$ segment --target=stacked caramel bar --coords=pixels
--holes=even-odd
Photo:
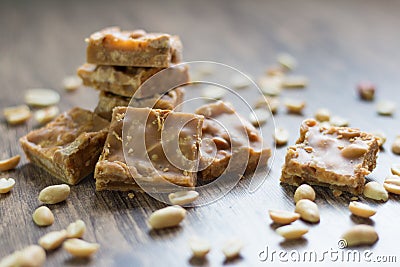
[[[187,67],[175,64],[180,62],[182,57],[182,45],[179,37],[161,33],[147,33],[143,30],[127,31],[122,31],[117,27],[110,27],[92,34],[87,40],[87,62],[77,69],[77,73],[83,80],[84,85],[100,90],[99,101],[94,113],[110,121],[113,108],[117,106],[124,106],[141,107],[147,107],[163,109],[173,109],[182,102],[184,95],[184,89],[180,87],[175,88],[174,84],[184,84],[189,80]],[[152,84],[153,90],[138,90],[148,79],[161,71],[166,71],[168,75],[163,75],[163,79],[157,79],[158,84]],[[170,84],[171,88],[165,86]]]

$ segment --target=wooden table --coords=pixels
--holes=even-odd
[[[225,63],[257,77],[263,74],[266,67],[274,64],[277,53],[288,52],[298,58],[299,66],[294,73],[308,76],[311,84],[304,90],[285,90],[283,96],[307,100],[307,106],[303,116],[288,115],[282,106],[275,118],[275,123],[290,130],[290,144],[296,140],[300,122],[307,117],[312,117],[317,108],[326,107],[335,114],[349,119],[351,125],[368,131],[383,130],[389,139],[380,153],[376,170],[370,175],[370,179],[382,182],[389,173],[391,163],[400,162],[400,158],[392,154],[390,147],[396,135],[400,134],[398,113],[391,117],[381,117],[376,114],[375,105],[378,100],[389,99],[400,104],[399,45],[400,3],[396,1],[217,1],[108,1],[0,1],[0,108],[23,103],[23,91],[32,87],[47,87],[57,89],[63,97],[59,107],[64,110],[77,106],[93,109],[97,101],[96,91],[85,87],[73,93],[64,92],[61,86],[62,78],[75,72],[76,67],[85,61],[85,37],[104,26],[119,25],[126,29],[143,28],[153,31],[176,33],[181,36],[185,47],[184,55],[186,60],[210,60]],[[46,232],[64,228],[71,222],[79,218],[86,222],[88,229],[84,239],[101,243],[101,250],[90,260],[75,260],[61,249],[48,253],[47,266],[216,266],[226,264],[241,266],[265,265],[279,262],[278,254],[279,250],[316,251],[320,260],[324,251],[338,251],[340,262],[342,252],[337,245],[342,232],[359,222],[374,225],[381,239],[371,248],[360,248],[373,250],[372,259],[379,255],[393,255],[400,261],[398,247],[400,216],[399,197],[391,195],[387,203],[364,200],[379,210],[370,221],[350,216],[347,207],[351,196],[334,197],[329,190],[316,188],[317,196],[316,202],[320,208],[321,222],[310,226],[310,232],[300,241],[286,242],[276,234],[267,213],[269,209],[293,209],[293,187],[279,185],[280,172],[286,148],[278,148],[271,163],[272,171],[256,193],[249,193],[245,182],[241,182],[225,197],[209,205],[188,209],[188,216],[180,227],[161,231],[150,231],[145,222],[151,212],[166,205],[138,192],[132,200],[123,192],[96,192],[92,176],[73,188],[67,202],[50,206],[56,217],[55,224],[47,228],[36,227],[30,216],[40,204],[37,199],[40,189],[60,182],[31,164],[24,157],[16,171],[1,173],[0,177],[15,177],[16,185],[10,194],[0,195],[0,257],[34,243]],[[17,140],[36,126],[33,122],[15,127],[8,126],[2,118],[0,125],[0,159],[23,153]],[[194,235],[204,237],[212,243],[212,251],[204,262],[192,259],[187,240]],[[378,87],[376,101],[372,103],[359,101],[354,89],[357,82],[364,79],[373,81]],[[239,237],[245,244],[239,259],[225,263],[221,248],[224,242],[231,237]],[[266,248],[277,251],[272,261],[270,256],[265,262],[259,261],[259,254]],[[326,253],[324,264],[331,264],[330,259]]]

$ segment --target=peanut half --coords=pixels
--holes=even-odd
[[[358,158],[362,156],[368,151],[367,147],[356,144],[350,144],[342,149],[341,152],[342,156],[346,158],[353,159]]]
[[[11,191],[15,184],[15,180],[12,178],[7,178],[9,179],[3,178],[1,178],[0,181],[0,193],[2,194],[7,193]]]
[[[68,91],[73,91],[77,90],[81,85],[82,87],[82,79],[77,76],[67,76],[62,80],[62,84],[65,90]]]
[[[296,204],[295,212],[298,213],[303,220],[312,223],[318,223],[320,220],[320,216],[319,212],[318,207],[315,203],[308,199],[300,199]]]
[[[304,226],[286,225],[275,229],[276,233],[280,235],[286,239],[296,239],[300,238],[305,234],[308,232],[308,228]]]
[[[397,155],[400,155],[400,136],[397,136],[393,143],[391,147],[393,153]]]
[[[66,184],[60,184],[62,185],[57,185],[49,186],[43,189],[40,193],[38,199],[42,202],[48,204],[55,204],[66,200],[70,193],[70,187]]]
[[[38,244],[47,250],[53,250],[59,247],[64,241],[67,237],[67,232],[66,230],[62,230],[60,231],[53,231],[48,233],[43,236],[38,240]]]
[[[270,116],[270,114],[268,110],[264,108],[257,108],[259,109],[254,109],[253,112],[250,113],[249,118],[250,123],[251,123],[255,126],[261,126],[265,124],[268,120]]]
[[[353,227],[343,234],[342,238],[347,241],[347,246],[352,247],[352,246],[367,245],[371,245],[375,243],[378,239],[378,235],[374,228],[371,226],[362,224],[360,225],[353,226]]]
[[[301,114],[306,105],[306,102],[302,100],[294,99],[287,99],[284,101],[284,105],[285,105],[288,112],[291,113],[297,114]]]
[[[210,243],[206,240],[202,239],[198,237],[194,237],[190,239],[189,244],[192,251],[194,257],[200,258],[204,258],[209,252],[211,249]]]
[[[17,155],[8,159],[2,160],[0,162],[0,171],[6,171],[16,168],[20,161],[20,155]]]
[[[60,111],[58,107],[56,106],[52,106],[38,110],[34,113],[34,117],[37,122],[41,124],[44,124],[52,120],[58,115]]]
[[[364,196],[368,198],[380,201],[384,201],[385,203],[388,199],[388,193],[385,189],[384,186],[374,181],[371,181],[366,184],[363,192]]]
[[[199,197],[199,193],[195,191],[191,190],[187,191],[180,191],[173,193],[169,194],[169,197],[168,195],[170,202],[174,205],[185,205],[189,204],[193,202]]]
[[[400,164],[392,164],[391,167],[391,172],[394,176],[395,175],[399,176],[400,174]]]
[[[177,225],[186,217],[186,210],[183,208],[179,206],[170,206],[158,210],[152,213],[148,220],[149,225],[154,229],[159,229],[178,226]]]
[[[239,239],[235,238],[233,239],[231,239],[226,242],[225,243],[222,249],[223,254],[225,255],[226,259],[230,260],[238,257],[243,246],[243,242]]]
[[[82,238],[86,230],[86,226],[84,222],[82,220],[78,220],[70,224],[69,225],[66,230],[67,230],[67,238]]]
[[[387,191],[394,194],[400,194],[400,176],[396,175],[390,175],[390,176],[386,178],[383,185],[386,191]]]
[[[60,100],[60,95],[55,91],[51,89],[37,88],[33,89],[29,89],[25,94],[25,100],[26,104],[33,106],[43,106],[41,107],[56,105]]]
[[[394,113],[396,108],[396,104],[394,102],[386,100],[383,100],[379,102],[376,107],[377,113],[380,115],[386,116],[390,116]]]
[[[308,81],[307,77],[303,76],[295,75],[297,76],[285,76],[283,79],[282,83],[282,87],[287,88],[303,88],[307,86],[308,85]]]
[[[355,201],[351,201],[349,205],[349,209],[351,213],[357,216],[365,218],[368,218],[376,214],[377,210],[373,208],[366,204],[359,202]]]
[[[20,105],[20,106],[9,107],[4,109],[3,113],[7,122],[12,125],[20,124],[26,122],[31,116],[31,112],[28,106],[24,105]]]
[[[325,121],[329,122],[330,118],[331,114],[330,116],[330,112],[329,110],[324,108],[321,108],[317,110],[315,114],[315,119],[319,121],[320,122],[325,122]]]
[[[39,226],[48,226],[53,224],[54,222],[54,216],[52,212],[49,208],[45,206],[41,206],[35,210],[32,216],[34,222]]]
[[[310,185],[306,184],[301,184],[296,190],[294,194],[294,199],[295,203],[302,199],[308,199],[312,201],[314,201],[316,197],[315,191],[314,190]]]
[[[3,267],[17,266],[24,267],[38,267],[43,266],[44,263],[46,259],[46,255],[45,250],[41,247],[37,245],[31,245],[23,249],[15,252],[3,258],[0,262],[0,266]]]
[[[269,213],[269,215],[271,219],[274,223],[281,224],[289,224],[295,221],[300,218],[300,214],[292,212],[281,210],[270,210]]]
[[[96,253],[100,247],[100,245],[96,243],[90,243],[86,241],[80,239],[74,238],[66,240],[63,244],[63,247],[67,252],[76,257],[89,257]]]
[[[278,128],[275,128],[274,135],[273,134],[275,144],[278,146],[281,146],[286,145],[289,139],[289,132],[285,129],[280,127],[276,127]]]

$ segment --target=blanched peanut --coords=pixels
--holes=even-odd
[[[211,248],[210,243],[206,240],[196,237],[190,239],[189,244],[192,251],[194,257],[203,258],[208,254]]]
[[[384,132],[380,131],[376,131],[376,132],[371,133],[376,137],[379,147],[382,147],[385,143],[387,139],[387,138]]]
[[[306,102],[301,100],[295,99],[287,99],[284,101],[284,105],[286,106],[288,112],[290,113],[301,114],[306,105]]]
[[[301,218],[305,221],[313,223],[316,223],[320,221],[320,216],[319,212],[318,207],[315,203],[308,199],[300,199],[296,204],[295,212],[300,214]]]
[[[53,250],[59,247],[64,241],[67,237],[67,232],[66,230],[62,230],[60,231],[56,231],[50,232],[43,236],[38,240],[38,244],[47,250]]]
[[[30,89],[26,91],[25,96],[25,100],[26,104],[34,106],[49,106],[56,105],[60,100],[60,95],[55,91],[51,89],[37,88],[33,89]]]
[[[281,84],[282,86],[282,77],[280,76],[264,76],[259,79],[258,84],[263,94],[271,96],[277,96],[281,93],[282,89]]]
[[[270,210],[269,213],[270,218],[272,219],[274,223],[283,224],[289,224],[295,221],[300,218],[300,214],[292,212],[281,210]]]
[[[9,107],[4,109],[3,113],[7,122],[12,125],[20,124],[26,122],[31,116],[31,112],[28,106],[24,105],[20,105],[20,106]]]
[[[296,239],[300,238],[305,234],[308,232],[308,228],[304,226],[286,225],[281,227],[280,227],[275,230],[276,232],[277,233],[286,239],[290,240],[291,239]]]
[[[394,102],[385,100],[381,100],[377,105],[376,108],[379,115],[390,116],[394,113],[396,108],[396,104]]]
[[[3,267],[15,267],[13,266],[20,267],[38,267],[43,266],[44,263],[46,259],[46,255],[45,250],[41,247],[37,245],[31,245],[21,250],[17,251],[16,251],[12,254],[8,256],[7,256],[0,261],[0,266]]]
[[[54,216],[52,212],[49,208],[45,206],[41,206],[35,210],[32,216],[34,222],[39,226],[48,226],[53,224],[54,222]]]
[[[395,175],[399,176],[400,174],[400,164],[392,164],[391,167],[391,172],[394,176]]]
[[[301,184],[296,190],[294,194],[294,199],[295,203],[302,199],[308,199],[312,201],[314,201],[316,197],[315,191],[314,190],[310,185],[306,184]]]
[[[210,85],[202,89],[202,96],[208,100],[211,101],[222,99],[227,92],[227,89],[222,88],[217,86]]]
[[[400,155],[400,137],[398,136],[397,136],[391,147],[393,153],[399,155]]]
[[[2,194],[7,193],[11,191],[15,184],[15,180],[12,178],[7,178],[9,179],[3,178],[1,178],[0,181],[0,193]]]
[[[383,185],[386,191],[387,191],[394,194],[400,194],[400,176],[396,175],[390,175],[390,176],[386,178]]]
[[[363,245],[371,245],[375,243],[378,239],[378,235],[374,228],[368,225],[364,225],[360,224],[362,225],[357,225],[352,227],[351,229],[344,233],[345,234],[341,237],[347,242],[347,246],[349,247]]]
[[[329,123],[334,126],[343,127],[349,126],[349,121],[346,119],[342,117],[338,116],[334,116],[330,119]]]
[[[63,79],[62,84],[65,90],[70,91],[74,91],[78,89],[82,84],[82,79],[77,76],[68,76]]]
[[[185,205],[193,202],[199,197],[199,193],[195,191],[191,190],[189,191],[179,191],[174,193],[170,193],[168,197],[169,197],[169,199],[173,205]]]
[[[282,87],[287,88],[302,88],[307,86],[308,85],[308,81],[307,77],[303,76],[284,76],[283,79],[282,83]]]
[[[352,214],[359,216],[359,217],[368,218],[376,214],[376,209],[373,208],[366,204],[354,201],[351,201],[349,205],[349,210],[350,210]]]
[[[226,242],[223,247],[222,250],[223,253],[228,260],[233,259],[239,256],[240,254],[241,248],[242,250],[243,245],[242,241],[238,239],[231,239]]]
[[[67,228],[67,238],[82,238],[86,230],[86,226],[84,222],[82,220],[78,220],[70,224],[69,225]]]
[[[186,210],[183,208],[179,206],[168,206],[170,207],[163,208],[156,211],[152,213],[148,220],[149,225],[154,229],[159,229],[177,226],[186,216]]]
[[[278,146],[282,146],[287,144],[289,137],[289,132],[285,129],[280,127],[276,127],[278,128],[275,128],[274,135],[273,134],[275,144]]]
[[[283,67],[289,70],[293,70],[297,65],[297,60],[291,55],[287,53],[282,53],[277,56],[277,62]]]
[[[317,110],[315,114],[315,119],[319,121],[320,122],[325,122],[325,121],[329,122],[330,118],[330,112],[329,110],[324,108],[321,108]]]
[[[249,121],[255,126],[261,126],[266,123],[270,116],[270,114],[268,110],[264,108],[259,108],[261,109],[255,109],[250,113],[249,117]]]
[[[100,247],[100,245],[96,243],[90,243],[80,239],[74,238],[70,239],[69,239],[64,242],[63,247],[67,252],[76,257],[89,257],[96,253]]]
[[[66,200],[69,195],[70,191],[70,187],[66,184],[59,184],[61,185],[57,185],[49,186],[43,189],[40,193],[38,199],[42,202],[48,204],[55,204]]]
[[[13,169],[17,166],[20,161],[20,155],[17,155],[8,159],[2,160],[0,162],[0,171],[7,171]]]
[[[376,200],[381,200],[385,202],[388,200],[388,193],[382,185],[374,181],[370,182],[368,182],[365,186],[363,193],[365,197]]]
[[[342,156],[346,158],[353,159],[358,158],[365,154],[367,151],[368,150],[367,147],[355,144],[350,144],[342,149],[341,152]]]
[[[60,112],[58,107],[56,106],[52,106],[38,110],[34,113],[34,116],[35,120],[41,124],[43,124],[47,123],[55,118],[59,113]]]

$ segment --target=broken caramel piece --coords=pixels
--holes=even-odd
[[[143,185],[149,185],[157,191],[162,190],[163,185],[168,183],[188,187],[194,187],[196,183],[197,170],[194,165],[189,165],[179,162],[187,160],[195,164],[198,157],[198,148],[203,120],[203,116],[157,109],[124,107],[115,107],[113,113],[109,133],[102,153],[95,169],[96,190],[116,190],[121,191],[140,190]],[[125,138],[121,137],[124,123],[128,126],[124,128]],[[183,126],[181,122],[187,122]],[[174,144],[179,144],[175,148]]]
[[[375,168],[377,155],[379,148],[376,138],[370,134],[361,131],[357,129],[347,127],[321,126],[314,119],[308,119],[302,122],[300,130],[300,136],[295,145],[288,148],[286,154],[285,163],[282,169],[281,182],[297,186],[304,183],[326,186],[335,190],[346,191],[356,195],[362,194],[365,182],[365,177]]]
[[[103,118],[104,118],[110,121],[112,116],[113,109],[118,106],[144,107],[156,108],[157,109],[173,110],[182,103],[184,97],[185,89],[180,87],[170,91],[162,96],[158,95],[158,94],[152,97],[140,99],[133,99],[112,94],[111,93],[101,92],[99,96],[99,101],[97,106],[94,112]]]
[[[172,36],[168,34],[160,33],[147,33],[143,30],[127,31],[122,31],[117,27],[110,27],[94,33],[90,37],[86,39],[87,45],[87,62],[98,65],[128,66],[145,67],[167,67],[172,63],[177,63],[181,61],[182,45],[178,36]]]
[[[64,182],[74,185],[93,172],[96,163],[104,145],[108,130],[109,122],[90,111],[76,107],[60,115],[54,120],[42,128],[32,131],[20,139],[20,143],[27,157],[32,163],[37,165]]]
[[[217,102],[205,105],[197,109],[195,113],[205,116],[202,131],[203,138],[200,149],[201,154],[200,161],[200,176],[203,181],[211,181],[219,177],[223,174],[236,174],[240,176],[245,174],[254,172],[258,166],[266,168],[267,161],[271,155],[271,149],[263,145],[263,140],[256,128],[249,122],[238,114],[231,105],[222,101]]]

